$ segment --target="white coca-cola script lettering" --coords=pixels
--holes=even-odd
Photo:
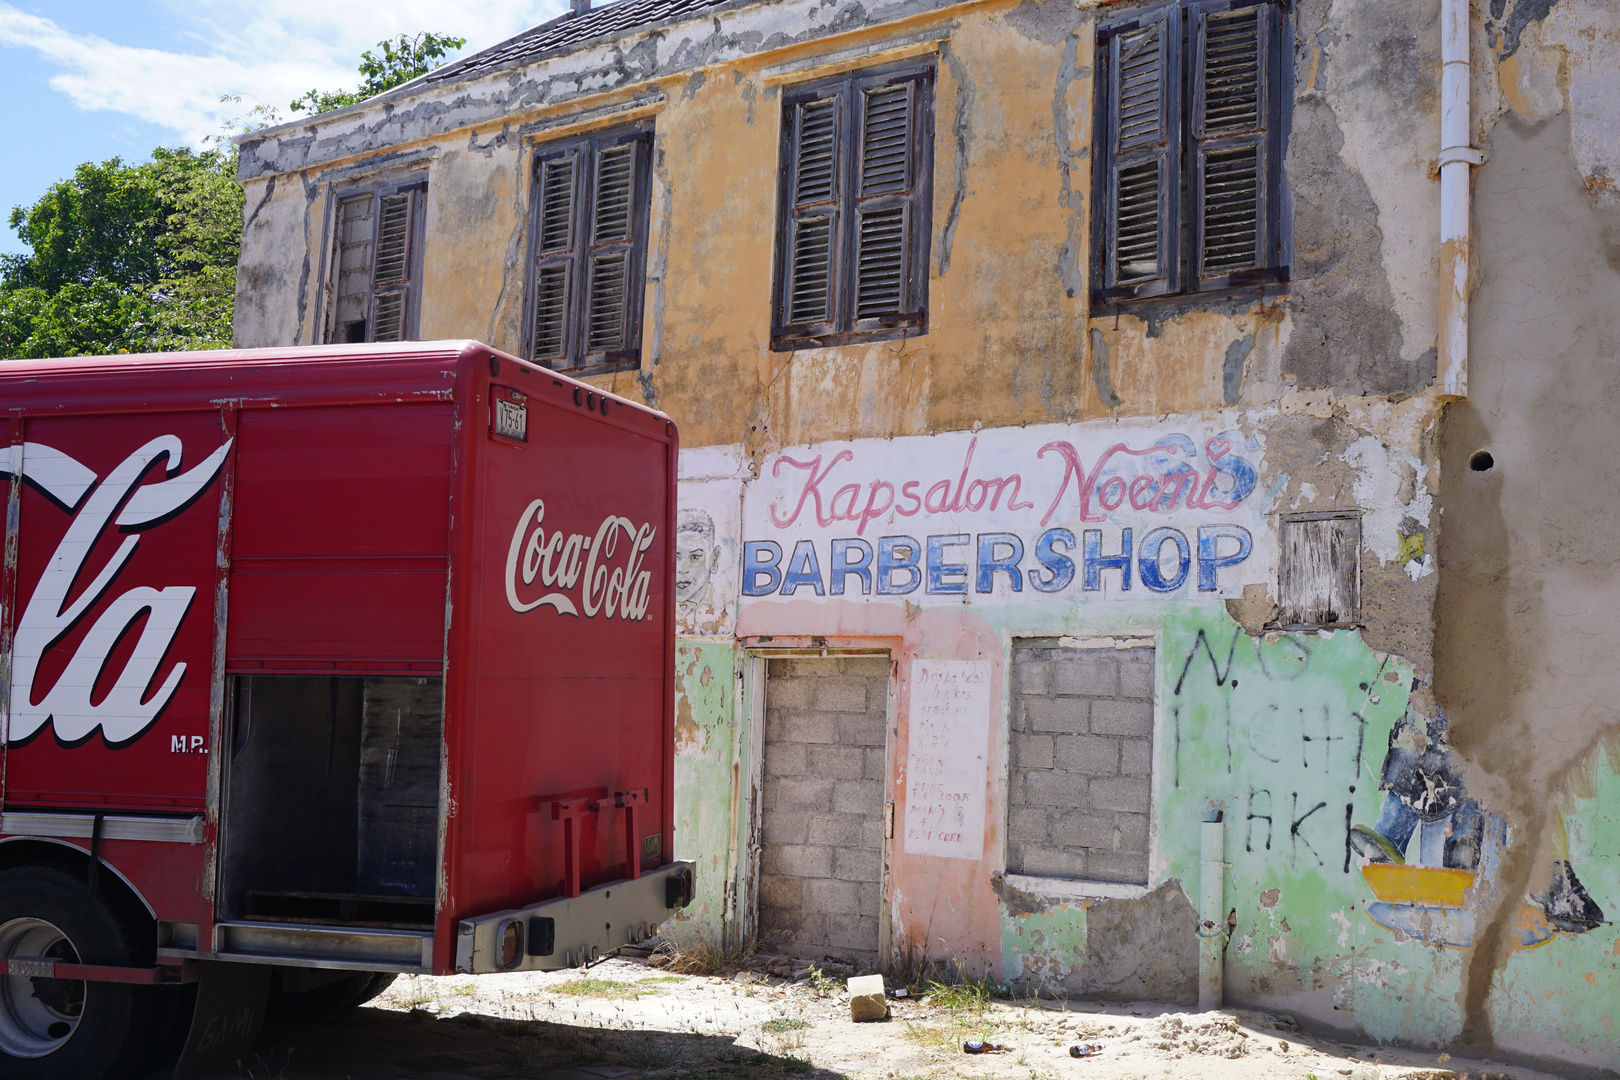
[[[192,602],[194,587],[134,587],[115,598],[101,613],[54,684],[36,703],[34,681],[41,659],[107,591],[138,546],[141,530],[160,526],[198,498],[218,474],[233,442],[229,439],[198,466],[180,475],[182,447],[179,437],[166,434],[137,449],[98,483],[95,473],[71,457],[44,444],[24,443],[0,456],[0,474],[23,477],[74,517],[26,603],[14,635],[12,688],[6,734],[9,743],[29,738],[50,721],[59,740],[79,742],[100,727],[108,743],[125,743],[147,730],[171,699],[187,668],[177,661],[150,698],[143,699]],[[103,700],[93,705],[90,697],[119,638],[145,614],[146,620],[132,653]],[[96,543],[110,521],[130,534],[76,597],[69,595]],[[166,479],[135,486],[159,457],[166,457]]]
[[[512,535],[505,570],[506,599],[513,610],[521,613],[545,606],[569,616],[620,618],[627,620],[645,620],[650,596],[651,573],[641,565],[657,531],[649,524],[638,526],[626,517],[610,515],[602,521],[594,536],[544,529],[545,501],[536,499],[528,505]],[[519,587],[534,587],[537,577],[541,587],[552,590],[532,600],[521,599]],[[579,603],[568,595],[577,589]]]

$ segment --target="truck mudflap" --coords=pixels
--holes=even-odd
[[[637,877],[600,884],[574,897],[560,897],[524,907],[459,921],[455,965],[457,973],[478,974],[511,971],[546,971],[578,966],[624,946],[648,939],[674,911],[691,902],[693,883],[693,863],[676,861]]]

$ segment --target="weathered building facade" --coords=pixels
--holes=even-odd
[[[1213,964],[1229,1001],[1289,1011],[1319,1026],[1427,1046],[1464,1041],[1598,1070],[1620,1057],[1620,755],[1612,621],[1620,560],[1604,523],[1620,306],[1620,139],[1620,12],[1591,0],[1177,0],[621,1],[570,15],[358,106],[250,135],[241,146],[247,201],[237,303],[238,346],[470,336],[669,412],[682,430],[677,854],[702,868],[686,932],[886,965],[944,959],[1040,993],[1192,1000]]]

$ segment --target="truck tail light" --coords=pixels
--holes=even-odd
[[[503,922],[498,930],[499,950],[498,966],[504,970],[515,968],[521,962],[524,952],[524,926],[522,921],[514,919]]]

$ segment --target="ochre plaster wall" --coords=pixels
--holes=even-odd
[[[591,380],[667,411],[681,424],[684,446],[743,444],[751,454],[814,440],[905,435],[982,426],[1181,412],[1276,401],[1291,388],[1418,392],[1433,372],[1433,324],[1427,290],[1415,286],[1432,268],[1433,186],[1416,160],[1429,152],[1434,121],[1433,93],[1410,94],[1414,66],[1433,56],[1436,0],[1391,9],[1354,0],[1302,0],[1296,11],[1295,138],[1288,152],[1295,280],[1291,293],[1163,303],[1126,312],[1088,312],[1093,30],[1109,5],[996,0],[889,18],[696,67],[671,48],[668,61],[556,102],[535,99],[452,130],[442,114],[398,108],[340,139],[289,134],[253,148],[242,171],[249,190],[237,342],[245,346],[313,340],[330,186],[417,159],[431,174],[421,336],[481,338],[510,351],[520,350],[529,153],[549,138],[613,122],[599,117],[568,127],[567,117],[642,102],[624,117],[652,123],[656,137],[642,369]],[[772,353],[768,349],[782,86],[908,54],[936,65],[929,329],[911,340]],[[548,75],[589,58],[548,60],[533,81]],[[1389,142],[1410,168],[1387,169]],[[1384,42],[1409,59],[1389,70]],[[1402,222],[1397,232],[1380,226],[1386,213]],[[330,142],[328,158],[306,149]],[[1366,23],[1372,35],[1339,29]]]

